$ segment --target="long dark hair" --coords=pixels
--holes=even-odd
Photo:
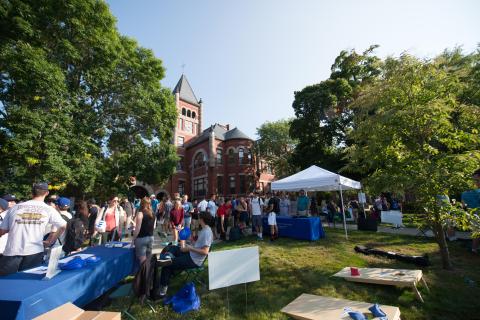
[[[151,204],[150,198],[146,197],[142,198],[139,211],[140,211],[144,214],[145,214],[151,218],[153,218],[153,216]]]
[[[199,219],[202,219],[206,225],[210,226],[212,229],[214,226],[215,221],[212,215],[208,212],[202,212],[199,217]]]
[[[87,202],[83,200],[82,200],[78,202],[77,201],[76,216],[81,219],[84,224],[89,221],[88,220],[89,211],[88,209]]]

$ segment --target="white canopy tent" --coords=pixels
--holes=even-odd
[[[313,165],[311,167],[283,179],[273,182],[270,189],[277,191],[297,191],[301,190],[310,191],[339,191],[340,193],[342,204],[342,212],[346,239],[348,239],[343,201],[343,190],[361,189],[361,183],[321,168],[317,166]]]

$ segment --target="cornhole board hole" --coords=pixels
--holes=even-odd
[[[373,268],[358,268],[360,275],[352,277],[350,267],[346,267],[332,276],[341,277],[349,281],[374,284],[397,286],[398,287],[411,287],[414,291],[421,302],[425,302],[417,288],[418,282],[422,281],[428,292],[429,289],[423,277],[422,270],[395,269]]]
[[[302,294],[280,311],[295,319],[306,320],[343,320],[352,319],[345,313],[344,308],[348,307],[355,311],[357,311],[372,316],[368,308],[374,304],[372,303],[368,303],[328,297],[306,294]],[[380,305],[381,310],[385,312],[388,319],[391,320],[400,320],[400,311],[398,307],[384,305]]]

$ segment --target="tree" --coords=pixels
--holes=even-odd
[[[281,178],[289,175],[295,172],[295,167],[292,166],[291,157],[297,143],[295,139],[290,138],[289,133],[291,122],[291,118],[286,120],[280,120],[273,122],[267,122],[261,125],[257,130],[257,134],[259,138],[256,145],[260,157],[265,160],[273,169],[277,177]]]
[[[431,226],[440,249],[444,268],[452,268],[444,232],[444,228],[447,220],[456,220],[461,223],[466,220],[461,211],[442,201],[443,196],[456,193],[469,188],[470,176],[480,161],[480,106],[465,102],[472,101],[466,97],[470,91],[472,83],[466,80],[472,71],[472,66],[478,67],[480,61],[477,55],[462,55],[457,49],[452,52],[447,51],[433,60],[420,60],[406,54],[397,59],[388,57],[381,68],[381,77],[363,88],[358,98],[353,104],[355,129],[351,131],[349,137],[353,143],[348,149],[349,169],[364,172],[373,172],[364,182],[373,192],[390,191],[401,193],[407,191],[415,194],[417,200],[426,213],[427,223]]]
[[[349,143],[346,133],[352,126],[353,113],[349,106],[358,93],[360,87],[375,78],[378,74],[378,65],[379,59],[372,54],[378,46],[372,46],[361,54],[351,51],[342,51],[335,61],[331,68],[332,72],[330,78],[314,85],[308,86],[295,94],[295,99],[292,106],[296,117],[292,122],[290,132],[291,137],[299,141],[292,158],[295,165],[301,168],[316,164],[333,171],[337,171],[345,165],[344,156],[344,149]]]
[[[10,0],[0,3],[0,168],[5,174],[0,177],[0,191],[13,191],[27,197],[32,181],[49,180],[55,189],[76,195],[113,191],[125,185],[131,174],[150,183],[161,183],[174,171],[176,155],[171,142],[176,119],[174,99],[169,90],[161,87],[160,80],[165,76],[162,62],[156,58],[151,50],[140,47],[134,40],[120,35],[115,27],[115,20],[104,1],[91,0],[47,1]]]

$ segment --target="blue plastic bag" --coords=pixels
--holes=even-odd
[[[180,231],[179,234],[179,239],[182,240],[188,240],[190,238],[191,232],[190,228],[186,227]]]
[[[200,307],[200,299],[196,292],[195,287],[193,282],[189,282],[180,289],[173,297],[167,298],[164,302],[165,305],[171,304],[174,311],[181,314],[184,314],[192,310],[198,310]]]

